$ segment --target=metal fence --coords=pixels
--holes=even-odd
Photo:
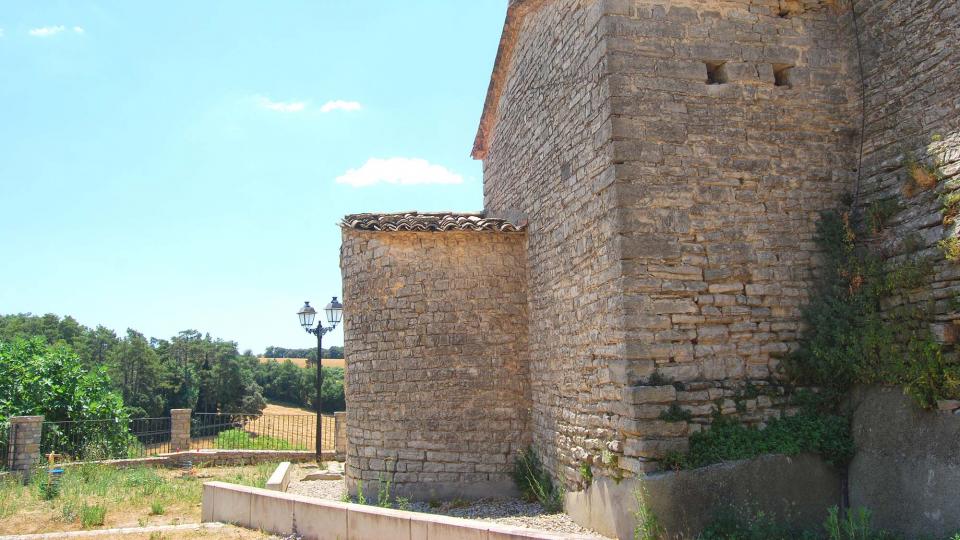
[[[4,422],[0,422],[0,470],[7,470],[9,467],[9,459],[8,454],[10,447],[9,442],[10,438],[10,432],[12,428],[9,423]]]
[[[57,454],[58,460],[75,461],[139,458],[164,453],[171,451],[171,417],[158,417],[121,420],[90,420],[47,422],[42,423],[41,440],[41,451],[42,455]]]
[[[82,461],[141,458],[172,452],[172,423],[170,417],[120,420],[91,420],[43,422],[41,433],[41,453],[45,456],[55,453],[57,461]],[[299,450],[316,451],[316,415],[289,415],[267,414],[259,415],[216,413],[192,413],[190,429],[190,449],[287,450]],[[322,449],[335,450],[335,421],[333,415],[323,415]],[[8,429],[3,429],[0,438],[0,454],[3,458],[2,466],[6,466]]]
[[[217,413],[194,413],[192,417],[191,430],[191,448],[200,449],[308,450],[314,451],[316,447],[316,415],[280,415],[276,414],[252,415]],[[333,450],[335,443],[335,430],[334,417],[330,415],[323,415],[322,449]]]

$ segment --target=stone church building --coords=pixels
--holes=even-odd
[[[953,0],[511,0],[472,153],[484,165],[483,210],[475,214],[421,212],[349,215],[343,221],[342,265],[349,421],[347,475],[350,488],[391,475],[397,490],[420,498],[491,495],[513,490],[510,474],[516,453],[532,445],[546,467],[569,491],[583,487],[582,467],[590,467],[596,477],[627,478],[658,470],[665,453],[685,450],[690,435],[708,425],[714,407],[755,425],[782,412],[778,398],[760,395],[737,406],[732,399],[748,386],[776,385],[779,361],[794,348],[817,257],[813,234],[821,211],[840,207],[844,194],[853,194],[859,207],[900,190],[904,150],[923,155],[933,133],[939,133],[954,170],[960,153],[960,8]],[[948,232],[938,223],[936,201],[920,198],[894,224],[896,238],[916,231],[932,246]],[[958,273],[940,267],[930,291],[958,285]],[[660,414],[678,406],[690,413],[690,421],[665,422]]]

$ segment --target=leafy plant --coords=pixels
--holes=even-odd
[[[357,493],[356,502],[359,504],[367,504],[363,488],[363,482],[361,479],[357,479]]]
[[[165,514],[165,508],[162,503],[156,501],[151,503],[150,515],[157,515],[157,516]]]
[[[847,509],[844,517],[840,517],[838,507],[833,507],[828,510],[828,516],[824,524],[825,531],[829,540],[894,540],[896,536],[888,532],[874,529],[871,523],[871,514],[868,509],[861,507]]]
[[[400,510],[407,511],[411,509],[410,499],[406,497],[395,497],[396,508]]]
[[[515,483],[524,499],[531,501],[537,501],[549,512],[557,512],[562,510],[563,497],[561,491],[555,487],[550,476],[544,469],[539,459],[533,449],[529,447],[527,449],[519,453],[514,463],[513,478]]]
[[[388,476],[385,480],[382,474],[378,478],[378,483],[377,506],[385,508],[389,508],[392,506],[391,501],[391,491],[392,477]]]
[[[585,485],[589,486],[592,482],[593,478],[593,474],[591,465],[588,462],[584,461],[580,463],[579,470],[581,478]]]

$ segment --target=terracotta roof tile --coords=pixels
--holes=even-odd
[[[369,231],[385,231],[389,232],[406,231],[416,232],[425,231],[479,231],[502,232],[520,232],[524,230],[525,224],[516,225],[503,219],[489,218],[484,217],[483,213],[452,213],[448,212],[436,213],[403,212],[379,214],[369,213],[346,215],[341,223],[342,227],[358,230]]]

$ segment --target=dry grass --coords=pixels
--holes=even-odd
[[[21,485],[12,477],[0,479],[0,534],[24,534],[78,530],[82,528],[80,514],[82,506],[100,506],[106,509],[103,525],[95,528],[110,528],[195,523],[200,521],[200,505],[203,481],[218,480],[247,485],[263,486],[277,464],[260,464],[240,467],[196,468],[188,473],[178,470],[155,469],[142,467],[122,470],[98,465],[80,465],[67,468],[62,479],[59,494],[50,500],[43,498],[43,487],[47,480],[44,470],[39,471],[28,485]],[[164,507],[163,515],[153,515],[152,508],[155,504]]]

